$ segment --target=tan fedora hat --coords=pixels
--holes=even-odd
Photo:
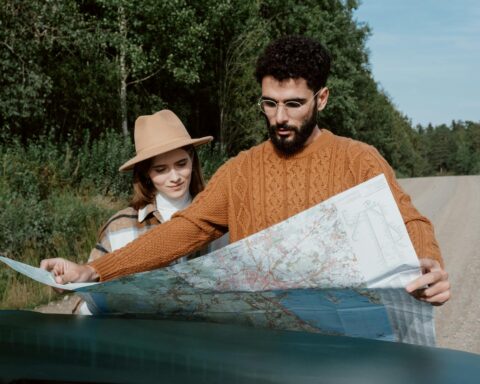
[[[208,136],[196,139],[192,139],[185,127],[178,117],[171,110],[162,110],[152,115],[139,116],[135,122],[134,136],[136,156],[124,163],[119,169],[121,171],[127,171],[132,169],[134,165],[142,161],[184,146],[191,145],[198,146],[209,142],[213,140],[213,136]]]

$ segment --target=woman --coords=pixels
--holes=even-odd
[[[175,212],[188,206],[196,195],[204,189],[204,182],[195,147],[209,142],[214,138],[209,136],[196,139],[192,139],[178,117],[171,110],[163,110],[152,115],[141,116],[136,120],[134,136],[136,152],[135,156],[120,167],[119,171],[126,171],[133,170],[133,196],[129,207],[118,212],[109,219],[100,232],[100,240],[90,255],[89,262],[124,246],[155,226],[170,219]]]
[[[163,110],[152,115],[141,116],[136,120],[134,136],[136,155],[120,167],[119,171],[126,171],[133,170],[133,196],[129,206],[113,215],[100,230],[99,240],[89,257],[89,262],[124,246],[152,228],[170,219],[174,213],[188,206],[196,195],[203,190],[205,185],[195,147],[210,142],[213,138],[209,136],[192,139],[178,117],[171,110]],[[80,313],[85,314],[89,313],[87,306],[83,303],[80,308]],[[184,257],[176,260],[172,264],[184,261],[188,258]]]

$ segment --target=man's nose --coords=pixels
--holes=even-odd
[[[287,108],[286,107],[284,104],[278,104],[277,107],[275,115],[276,123],[279,124],[286,123],[288,120]]]

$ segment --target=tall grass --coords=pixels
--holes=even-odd
[[[23,144],[16,139],[0,140],[0,254],[33,265],[38,265],[43,258],[62,257],[81,263],[86,261],[90,252],[96,241],[98,229],[114,212],[126,206],[131,192],[131,175],[118,173],[118,167],[133,155],[133,146],[130,140],[115,132],[108,132],[97,140],[91,140],[86,134],[84,144],[56,143],[54,137],[44,136]],[[0,308],[21,308],[32,307],[50,300],[54,294],[51,289],[22,276],[4,265],[0,265]],[[203,165],[207,179],[227,159],[216,146],[204,146],[199,152],[200,160]]]
[[[17,260],[33,265],[38,265],[41,259],[49,257],[63,257],[79,262],[84,262],[95,242],[98,228],[115,211],[126,204],[126,198],[130,192],[129,177],[120,175],[116,171],[123,160],[131,154],[131,145],[121,136],[110,132],[92,143],[87,137],[83,146],[75,147],[68,143],[55,143],[54,137],[44,136],[24,144],[15,139],[3,141],[0,146],[0,253]],[[18,274],[4,266],[0,266],[0,308],[20,308],[31,307],[51,299],[54,294],[51,290]]]

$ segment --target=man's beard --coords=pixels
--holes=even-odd
[[[296,126],[284,124],[276,125],[270,125],[268,119],[266,120],[270,139],[277,149],[284,154],[291,155],[297,152],[303,148],[306,142],[311,135],[317,123],[317,112],[315,107],[310,117],[305,121],[303,123],[300,128]],[[285,130],[289,130],[293,132],[293,137],[284,137],[276,134],[277,130],[281,128]]]

